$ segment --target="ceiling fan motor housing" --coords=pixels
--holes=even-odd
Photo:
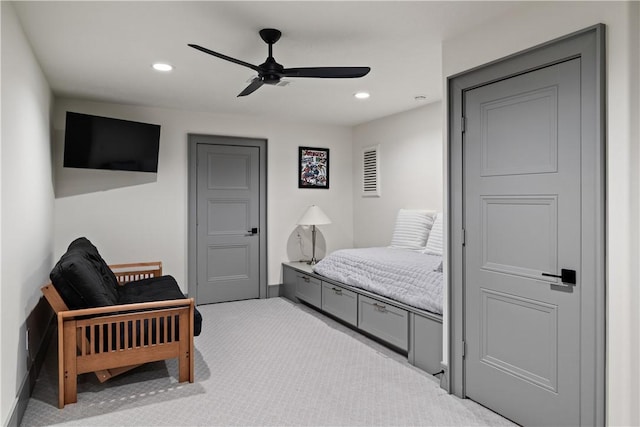
[[[269,56],[265,62],[259,66],[262,71],[259,74],[265,84],[277,84],[280,80],[284,67],[280,64],[276,62],[272,56]]]

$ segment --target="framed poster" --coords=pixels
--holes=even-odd
[[[308,188],[329,189],[329,149],[325,148],[299,147],[298,176],[298,188]]]

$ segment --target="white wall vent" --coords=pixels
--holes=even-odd
[[[363,148],[363,197],[380,197],[380,179],[379,156],[379,145]]]

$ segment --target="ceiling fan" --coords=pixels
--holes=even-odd
[[[281,38],[281,32],[276,29],[268,29],[260,29],[259,33],[264,42],[268,44],[268,56],[265,62],[259,65],[254,65],[205,48],[195,44],[189,44],[188,46],[214,56],[249,68],[257,72],[258,76],[254,78],[251,82],[237,97],[249,95],[265,84],[275,85],[280,82],[281,78],[286,77],[317,78],[356,78],[365,76],[370,70],[370,67],[316,67],[294,68],[285,68],[274,59],[272,55],[272,46]]]

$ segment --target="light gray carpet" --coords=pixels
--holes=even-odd
[[[57,366],[55,346],[49,353],[22,422],[22,426],[63,425],[305,425],[366,425],[465,426],[514,424],[469,400],[461,400],[440,389],[437,379],[409,365],[404,357],[317,313],[307,307],[279,298],[199,306],[204,319],[202,335],[196,338],[195,383],[176,383],[177,363],[171,361],[149,364],[102,384],[92,375],[80,376],[78,390],[78,402],[57,410]]]

